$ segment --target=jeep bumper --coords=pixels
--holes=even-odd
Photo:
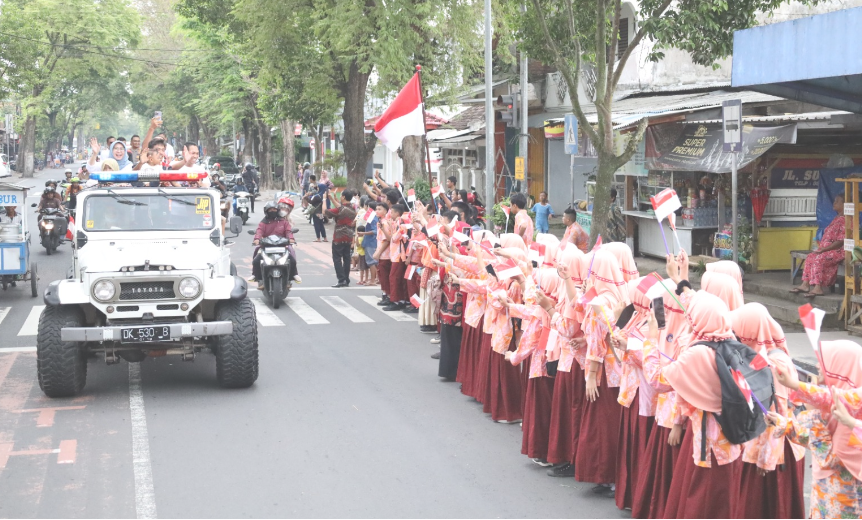
[[[168,327],[170,331],[170,340],[199,337],[228,335],[233,333],[233,323],[229,321],[217,321],[215,322],[183,323],[176,323],[164,324],[152,323],[123,326],[95,327],[65,327],[61,329],[61,341],[68,342],[88,342],[121,341],[123,329],[147,327]]]

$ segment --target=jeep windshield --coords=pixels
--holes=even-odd
[[[88,196],[85,202],[83,216],[80,222],[86,232],[111,231],[164,231],[209,230],[213,228],[215,217],[220,217],[219,213],[213,210],[213,200],[211,196],[199,193],[195,194],[165,193],[132,194],[125,191],[119,199],[108,193]]]

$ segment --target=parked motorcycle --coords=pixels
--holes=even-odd
[[[262,256],[261,269],[261,274],[264,287],[263,292],[267,300],[271,302],[273,308],[278,309],[282,301],[287,297],[292,285],[292,281],[289,276],[291,269],[291,259],[288,248],[290,244],[289,239],[275,235],[260,239],[259,252]],[[255,231],[249,230],[249,234],[253,235]]]
[[[61,210],[54,208],[45,208],[40,211],[39,228],[41,245],[45,248],[48,256],[55,252],[64,239],[66,235],[68,224],[66,216]]]
[[[243,224],[245,224],[249,217],[251,205],[250,194],[244,191],[233,193],[233,196],[236,202],[236,206],[234,212],[235,215],[241,217]]]

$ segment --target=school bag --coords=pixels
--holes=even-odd
[[[717,370],[721,386],[721,414],[714,414],[727,440],[733,444],[742,444],[758,436],[766,430],[765,416],[752,396],[752,408],[733,376],[731,370],[738,371],[744,378],[754,395],[767,410],[772,406],[774,399],[774,385],[771,369],[767,366],[759,369],[753,368],[752,363],[759,355],[753,349],[734,339],[717,342],[698,342],[714,350]],[[701,459],[706,461],[706,411],[702,421],[702,436]]]

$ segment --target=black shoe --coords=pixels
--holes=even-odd
[[[391,304],[392,303],[389,298],[388,296],[384,295],[384,297],[378,302],[377,303],[378,306],[387,306]]]
[[[409,305],[404,308],[403,312],[406,314],[417,314],[420,310],[412,305]]]
[[[599,484],[590,489],[591,492],[596,494],[603,495],[609,491],[611,491],[611,489],[609,485]]]
[[[607,488],[605,492],[600,494],[600,496],[602,496],[606,498],[614,499],[615,497],[615,490],[611,488]]]
[[[575,468],[572,464],[568,463],[562,463],[564,464],[557,465],[549,469],[547,472],[548,475],[554,477],[564,477],[573,478],[575,474]]]
[[[346,286],[344,283],[340,282],[339,282],[334,285],[330,286],[333,288],[341,288]]]
[[[439,359],[440,357],[440,353],[439,351],[431,355],[431,358],[434,359]]]
[[[405,306],[404,304],[399,302],[400,303],[393,303],[384,307],[383,308],[384,311],[398,311],[403,310]]]
[[[422,325],[421,327],[420,325],[420,332],[430,334],[436,334],[437,331],[435,326],[426,325]]]

